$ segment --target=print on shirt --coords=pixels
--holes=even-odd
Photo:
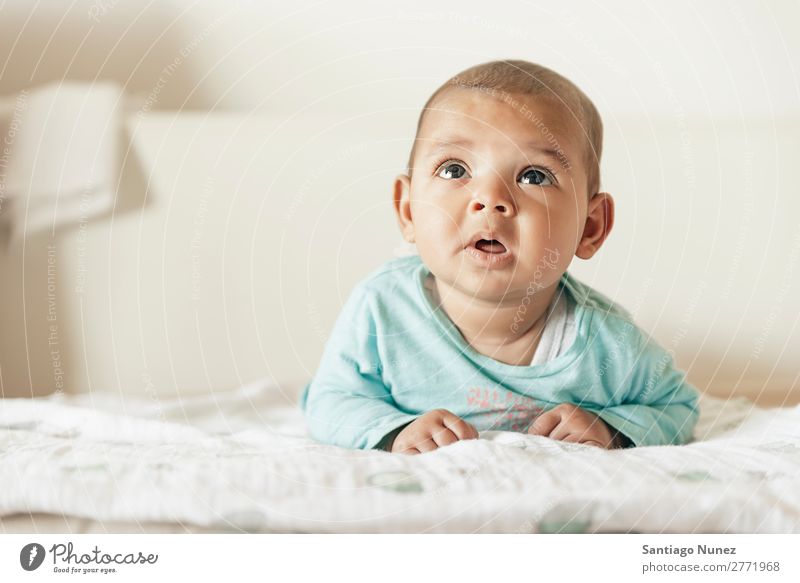
[[[476,426],[479,431],[490,430],[497,430],[521,432],[526,432],[533,422],[544,410],[530,397],[513,393],[505,389],[493,389],[474,387],[467,392],[466,401],[468,408],[468,412],[466,420]]]

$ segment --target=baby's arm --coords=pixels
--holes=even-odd
[[[675,369],[671,355],[633,325],[624,327],[622,334],[615,335],[615,369],[606,371],[601,384],[605,394],[592,396],[591,402],[596,403],[605,401],[611,403],[605,407],[584,403],[562,403],[539,416],[529,428],[528,433],[550,437],[554,439],[590,444],[608,448],[650,445],[683,444],[689,441],[699,415],[697,390],[685,381],[684,374]]]
[[[690,440],[699,415],[697,390],[685,380],[685,374],[675,368],[671,354],[665,350],[652,339],[642,337],[642,342],[633,361],[632,370],[625,371],[623,383],[629,389],[620,404],[603,408],[585,407],[630,440],[635,446],[652,445],[684,444]]]
[[[397,408],[389,389],[382,381],[380,371],[380,359],[377,348],[375,324],[370,307],[369,296],[358,286],[345,303],[327,343],[317,372],[309,387],[305,403],[305,410],[311,436],[318,441],[350,448],[370,449],[376,447],[390,432],[416,419],[418,415],[408,414]]]
[[[348,448],[370,449],[377,447],[384,449],[386,438],[397,429],[414,420],[417,416],[404,413],[392,404],[391,397],[385,387],[379,387],[367,379],[358,380],[357,372],[350,381],[341,383],[331,379],[315,379],[310,386],[306,406],[306,412],[311,436],[318,441]]]

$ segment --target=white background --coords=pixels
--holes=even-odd
[[[7,105],[21,89],[56,79],[118,80],[129,97],[123,138],[125,158],[114,215],[57,232],[58,323],[63,364],[69,391],[102,390],[153,396],[230,387],[263,375],[287,380],[311,377],[338,309],[354,283],[394,254],[400,240],[390,205],[391,180],[405,166],[419,110],[431,92],[453,74],[473,64],[499,58],[521,58],[543,63],[576,81],[598,105],[606,126],[603,185],[617,200],[617,225],[603,250],[589,262],[574,260],[572,272],[625,306],[675,357],[697,387],[718,394],[747,394],[770,403],[800,402],[796,359],[800,352],[800,232],[797,228],[800,199],[795,173],[800,153],[800,6],[795,2],[472,2],[176,2],[10,0],[0,5],[0,94]],[[21,246],[0,251],[0,380],[4,395],[46,394],[56,389],[47,338],[46,278],[48,233],[31,234]],[[84,290],[75,291],[79,272],[87,277]]]

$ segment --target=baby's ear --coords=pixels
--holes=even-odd
[[[414,232],[414,227],[411,213],[410,196],[410,189],[411,179],[408,175],[402,174],[397,176],[394,182],[393,195],[394,206],[399,226],[404,239],[410,243],[415,243]]]
[[[588,204],[587,217],[582,236],[575,253],[579,258],[590,259],[600,248],[608,236],[614,224],[614,201],[609,193],[601,192],[594,195]]]

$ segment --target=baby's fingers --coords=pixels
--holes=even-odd
[[[578,442],[586,445],[590,445],[602,448],[606,448],[607,446],[596,440],[592,439],[587,439],[589,440],[582,440]]]
[[[450,430],[459,440],[470,439],[478,439],[478,432],[473,426],[454,414],[449,412],[445,412],[442,417],[442,421],[446,428]]]
[[[555,410],[550,410],[538,416],[528,430],[528,433],[533,435],[550,436],[551,432],[558,426],[561,421],[561,416],[559,412]]]
[[[586,445],[590,445],[602,448],[607,448],[598,438],[598,437],[589,431],[574,431],[559,435],[559,430],[566,424],[562,424],[562,426],[551,434],[551,438],[567,442],[576,443]]]
[[[423,453],[435,450],[439,447],[436,443],[432,438],[428,438],[412,445],[420,452]]]
[[[441,447],[457,442],[459,439],[451,430],[445,427],[443,427],[434,431],[432,437],[437,445]]]
[[[596,446],[603,447],[600,442],[592,438],[586,437],[582,434],[573,432],[565,435],[562,437],[556,438],[560,441],[579,444],[590,445]]]
[[[579,442],[584,437],[584,430],[575,427],[575,423],[568,419],[566,420],[561,420],[554,429],[550,432],[549,437],[554,440]]]

